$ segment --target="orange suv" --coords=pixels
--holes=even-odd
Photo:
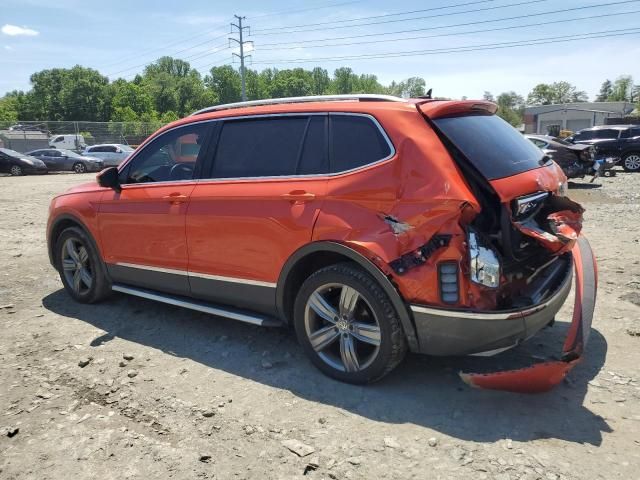
[[[574,267],[577,273],[574,320],[562,356],[561,377],[580,356],[587,340],[595,298],[595,262],[580,230],[583,209],[565,196],[566,180],[561,169],[495,113],[496,105],[482,101],[447,101],[368,95],[276,99],[215,106],[168,125],[149,138],[121,166],[102,171],[96,181],[75,187],[52,200],[47,233],[50,258],[69,294],[78,302],[93,303],[117,291],[263,326],[291,325],[312,362],[323,372],[344,382],[363,383],[379,379],[399,364],[408,350],[434,355],[493,354],[514,346],[551,324],[570,291]],[[551,373],[541,376],[553,384]]]

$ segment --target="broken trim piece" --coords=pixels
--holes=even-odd
[[[389,263],[390,267],[398,274],[404,274],[408,270],[424,264],[431,255],[437,250],[448,246],[451,240],[452,236],[451,234],[436,234],[427,243],[415,250],[409,253],[403,255],[399,258]]]
[[[589,244],[585,237],[580,236],[572,250],[575,272],[575,295],[573,319],[563,346],[562,360],[545,362],[521,369],[481,374],[467,373],[460,372],[460,376],[463,381],[472,387],[507,391],[519,393],[542,393],[550,390],[561,382],[572,368],[580,362],[588,340],[594,312],[597,289],[597,265]]]

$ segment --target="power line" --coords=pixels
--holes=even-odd
[[[359,38],[377,37],[381,36],[419,32],[436,30],[457,27],[485,24],[518,19],[535,17],[576,11],[594,8],[611,6],[632,3],[636,3],[640,0],[623,0],[615,2],[596,4],[587,6],[567,8],[558,10],[527,14],[488,20],[482,20],[453,24],[442,25],[403,30],[391,32],[386,32],[363,34],[348,36],[327,38],[306,40],[301,40],[294,43],[298,44],[314,43],[326,41],[349,40]],[[291,42],[277,42],[275,43],[261,43],[262,46],[292,45]]]
[[[214,29],[210,30],[194,35],[192,35],[182,40],[164,45],[159,47],[156,47],[139,52],[134,56],[123,59],[117,61],[103,66],[103,68],[108,68],[128,62],[132,60],[138,60],[142,56],[151,53],[155,52],[162,51],[173,46],[182,44],[194,39],[199,38],[203,36],[208,35],[219,30],[217,25]],[[222,24],[218,26],[226,26],[226,24]]]
[[[252,20],[259,18],[264,18],[273,16],[282,15],[294,14],[304,12],[311,11],[340,6],[357,3],[360,3],[364,0],[351,0],[338,3],[332,3],[327,5],[291,10],[270,13],[266,14],[262,14],[257,16],[247,17]]]
[[[256,62],[256,64],[293,63],[315,63],[323,61],[336,61],[404,57],[422,55],[433,55],[447,53],[454,53],[506,48],[554,43],[559,43],[571,41],[639,34],[640,34],[640,28],[631,29],[613,30],[583,34],[549,37],[508,42],[464,46],[441,49],[418,50],[398,52],[388,52],[377,54],[367,54],[336,57],[327,57],[311,59],[272,59]]]
[[[398,19],[386,20],[350,25],[324,26],[317,28],[304,29],[275,32],[258,33],[262,30],[255,30],[255,34],[264,36],[269,35],[277,35],[317,31],[331,30],[384,24],[437,18],[470,13],[508,8],[546,2],[551,0],[528,0],[520,2],[497,6],[488,7],[445,13],[415,17],[408,19]],[[638,1],[636,0],[627,0],[630,1]]]
[[[582,17],[523,24],[513,25],[509,26],[458,32],[416,36],[391,39],[352,42],[346,43],[338,43],[318,45],[313,45],[302,47],[297,44],[292,46],[276,48],[261,48],[260,51],[277,51],[304,48],[308,49],[341,46],[360,45],[380,43],[384,43],[442,37],[501,31],[521,28],[534,27],[592,19],[640,13],[640,10],[594,15]]]
[[[493,2],[496,0],[477,0],[474,1],[430,8],[386,14],[382,14],[378,15],[348,19],[307,24],[281,27],[274,27],[256,30],[256,32],[260,32],[280,29],[283,28],[301,28],[311,26],[317,26],[366,20],[396,16],[413,14],[459,7]]]
[[[206,44],[210,42],[224,37],[228,35],[226,32],[225,34],[215,37],[206,41],[190,47],[170,54],[174,56],[180,53],[191,50],[198,47]],[[147,66],[150,62],[147,62],[133,66],[114,72],[107,74],[108,77],[110,77],[129,71],[143,67]]]

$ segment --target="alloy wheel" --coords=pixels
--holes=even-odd
[[[353,287],[338,283],[324,285],[316,289],[307,300],[304,319],[306,334],[313,349],[324,362],[336,370],[347,372],[357,372],[365,369],[373,363],[380,349],[381,339],[380,324],[367,300]]]
[[[14,165],[12,166],[10,171],[12,176],[20,176],[24,173],[23,172],[21,167],[17,165]]]
[[[624,164],[627,169],[631,171],[636,171],[640,170],[640,155],[636,154],[631,154],[626,157],[624,161]]]
[[[68,284],[74,291],[77,295],[84,295],[90,290],[93,284],[93,271],[90,258],[88,251],[81,241],[75,238],[69,238],[64,242],[61,253],[63,273]]]
[[[85,173],[87,170],[86,166],[82,163],[76,163],[74,166],[74,171],[79,174],[81,173]]]

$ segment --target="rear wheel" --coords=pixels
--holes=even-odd
[[[87,168],[85,164],[81,162],[78,162],[73,165],[73,171],[78,174],[85,173],[87,172]]]
[[[640,171],[640,153],[634,153],[630,153],[625,155],[622,160],[622,165],[625,171],[632,172],[636,172]]]
[[[110,283],[106,274],[105,267],[96,250],[93,243],[84,231],[77,227],[71,227],[64,230],[58,238],[55,248],[57,255],[57,268],[64,286],[68,293],[77,301],[83,303],[92,303],[97,302],[107,297],[111,291]]]
[[[324,268],[311,275],[303,284],[296,299],[294,317],[297,336],[305,351],[315,365],[328,376],[345,382],[358,384],[374,382],[386,375],[402,361],[407,349],[406,342],[398,316],[387,295],[377,282],[365,272],[353,264],[343,263]]]
[[[24,172],[21,166],[17,165],[12,165],[10,171],[11,175],[14,176],[21,176],[25,173]]]

